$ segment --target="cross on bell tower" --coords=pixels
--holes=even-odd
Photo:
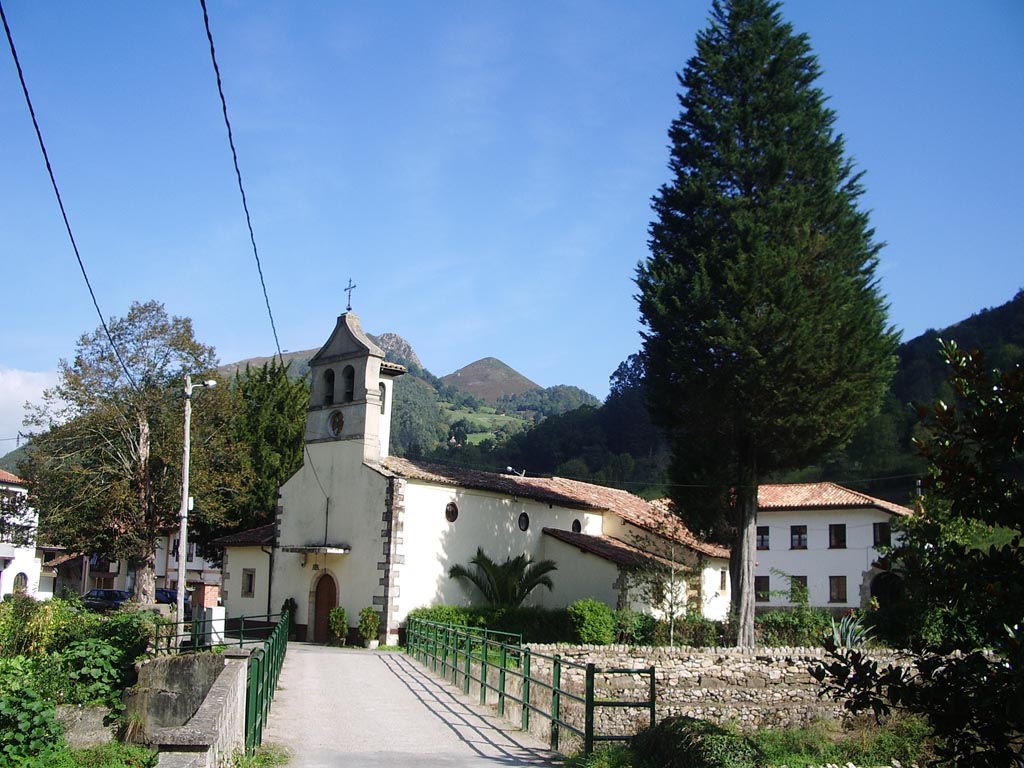
[[[348,285],[344,290],[348,295],[348,298],[346,311],[350,313],[352,309],[351,300],[352,296],[352,292],[357,286],[353,284],[351,278],[349,278]]]

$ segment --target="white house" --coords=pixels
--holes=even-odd
[[[898,588],[898,580],[881,561],[879,547],[890,545],[892,538],[892,518],[913,515],[910,509],[827,482],[818,483],[761,485],[758,494],[757,537],[757,561],[755,581],[756,605],[763,608],[793,605],[790,593],[792,579],[806,585],[810,606],[834,609],[847,609],[865,606],[874,597],[884,601]]]
[[[277,611],[288,597],[296,600],[298,631],[315,640],[327,639],[327,613],[342,604],[350,618],[369,605],[380,611],[385,638],[392,642],[410,609],[438,603],[470,604],[475,597],[462,582],[447,577],[452,564],[468,564],[479,546],[494,561],[523,554],[556,562],[553,591],[538,589],[529,597],[532,604],[558,608],[583,597],[594,597],[614,607],[634,605],[638,595],[630,576],[640,564],[667,561],[686,564],[691,570],[687,598],[711,618],[724,618],[729,601],[727,550],[698,541],[668,510],[622,491],[560,478],[535,478],[432,465],[387,455],[394,382],[405,368],[384,361],[384,354],[362,331],[357,317],[350,312],[339,317],[334,332],[310,363],[312,381],[306,428],[304,465],[281,487],[279,512],[274,526],[224,538],[223,598],[229,616]]]
[[[158,586],[176,590],[178,577],[179,537],[178,530],[158,538],[157,543],[155,567],[156,582]],[[195,541],[188,541],[186,548],[186,589],[193,589],[201,585],[220,585],[221,570],[201,555]]]
[[[39,599],[47,599],[53,596],[54,586],[54,574],[52,569],[44,569],[43,564],[48,555],[52,557],[53,548],[37,548],[34,542],[26,543],[0,525],[0,597],[10,594],[23,594]],[[4,470],[0,470],[0,494],[23,498],[27,496],[27,484],[15,475]],[[38,520],[33,511],[27,521],[34,526]]]

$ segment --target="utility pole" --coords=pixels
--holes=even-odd
[[[191,410],[191,395],[194,387],[190,375],[186,373],[185,377],[184,400],[184,419],[182,473],[182,491],[180,511],[180,521],[177,563],[177,585],[176,604],[177,614],[176,621],[180,622],[184,621],[184,605],[186,585],[187,532],[189,504],[190,442]],[[202,382],[199,386],[210,388],[216,386],[216,381],[211,379]]]

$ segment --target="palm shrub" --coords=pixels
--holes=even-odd
[[[519,607],[532,590],[543,585],[550,590],[554,587],[549,574],[558,568],[552,560],[533,561],[526,553],[508,558],[502,563],[497,563],[486,555],[480,547],[470,561],[471,569],[458,564],[449,568],[449,578],[465,580],[475,586],[489,605],[512,607]]]

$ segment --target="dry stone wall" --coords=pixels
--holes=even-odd
[[[826,660],[824,649],[788,648],[745,650],[732,648],[712,649],[612,646],[531,645],[531,650],[537,652],[533,665],[535,672],[548,675],[547,663],[541,657],[559,654],[562,659],[580,664],[594,663],[599,669],[655,667],[656,716],[658,720],[671,715],[686,715],[721,723],[732,722],[745,729],[802,725],[819,718],[832,719],[844,716],[841,704],[818,695],[821,687],[809,671]],[[649,681],[645,676],[614,673],[597,674],[595,685],[597,699],[642,699],[647,697]],[[596,730],[600,733],[633,733],[645,724],[646,714],[635,710],[597,709]],[[563,686],[570,681],[570,689],[583,691],[584,671],[573,668],[562,668]],[[884,662],[896,659],[892,654],[878,653],[877,658]]]

